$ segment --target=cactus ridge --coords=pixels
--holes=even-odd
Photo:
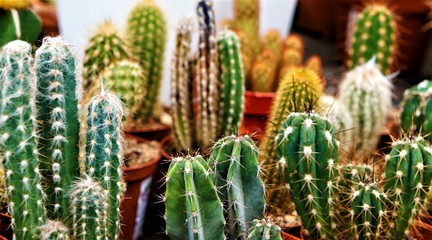
[[[8,207],[12,217],[12,226],[14,230],[14,239],[32,240],[35,228],[45,222],[44,195],[41,183],[42,177],[39,168],[37,141],[37,136],[35,127],[36,123],[36,117],[33,112],[36,108],[34,95],[36,87],[35,74],[32,67],[33,59],[31,55],[31,47],[28,43],[18,40],[9,43],[3,47],[0,53],[0,132],[0,145],[2,161],[5,171],[5,177],[7,186],[8,202]]]
[[[282,240],[282,239],[280,235],[281,228],[280,227],[265,219],[256,219],[252,221],[251,228],[250,227],[249,232],[248,239],[253,240]]]
[[[40,240],[69,240],[69,230],[62,222],[58,221],[48,220],[45,225],[43,225],[37,228],[38,233],[39,232],[38,236]]]

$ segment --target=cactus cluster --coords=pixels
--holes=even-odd
[[[264,239],[271,240],[282,240],[280,233],[281,230],[279,226],[275,225],[271,222],[265,219],[255,219],[252,223],[252,225],[249,231],[248,239],[253,240],[260,240]]]
[[[62,222],[58,221],[48,220],[45,225],[43,225],[37,228],[37,233],[38,239],[43,240],[68,240],[70,239],[69,234],[69,229]]]

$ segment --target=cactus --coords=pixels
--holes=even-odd
[[[59,221],[48,220],[45,225],[38,227],[37,230],[38,239],[43,240],[70,240],[68,231],[70,230],[61,222]]]
[[[267,31],[263,37],[262,42],[262,46],[264,49],[268,49],[271,50],[274,54],[274,55],[278,57],[281,51],[282,47],[282,39],[279,31],[274,29],[271,29]]]
[[[30,8],[30,0],[0,0],[0,29],[2,29],[2,32],[0,36],[0,48],[9,42],[17,39],[21,40],[26,41],[32,44],[35,44],[41,32],[42,26],[41,20],[39,18]]]
[[[416,137],[408,136],[406,138],[393,142],[390,154],[386,156],[386,160],[384,185],[384,189],[393,204],[391,217],[392,235],[397,239],[401,239],[405,236],[408,236],[410,227],[414,227],[415,222],[420,213],[424,208],[425,200],[432,178],[432,150],[422,137]]]
[[[146,82],[145,85],[148,90],[145,94],[144,100],[142,103],[140,116],[142,116],[143,123],[147,122],[153,116],[155,107],[159,97],[162,75],[164,58],[165,44],[167,36],[167,24],[164,15],[157,5],[151,0],[146,0],[144,1],[140,1],[137,6],[133,9],[128,19],[127,34],[127,41],[130,46],[133,46],[131,51],[136,59],[142,67]]]
[[[85,163],[87,175],[93,178],[100,183],[103,191],[107,192],[107,203],[109,207],[106,218],[104,218],[103,227],[106,228],[108,239],[118,239],[118,235],[120,227],[120,208],[119,210],[120,199],[123,193],[121,189],[122,171],[121,167],[123,166],[122,135],[121,124],[123,113],[121,102],[116,96],[103,90],[101,94],[92,98],[89,103],[88,110],[86,140],[86,158]]]
[[[281,175],[285,184],[289,185],[292,201],[294,202],[297,213],[300,217],[305,230],[305,234],[310,236],[313,239],[335,239],[335,231],[338,223],[335,220],[336,195],[335,194],[336,188],[338,153],[338,145],[332,125],[328,120],[314,113],[291,113],[281,125],[280,129],[275,137],[276,153],[278,161],[277,168]],[[278,199],[282,202],[286,199]],[[268,175],[271,178],[275,176]]]
[[[250,38],[250,42],[252,46],[252,58],[259,54],[260,48],[260,44],[259,40],[260,36],[259,29],[259,23],[260,15],[259,17],[260,9],[260,4],[259,0],[235,0],[233,6],[235,22],[234,29],[237,30],[239,29],[245,31]]]
[[[165,207],[166,231],[170,239],[211,239],[220,240],[225,239],[224,232],[224,221],[222,204],[218,196],[209,171],[207,162],[200,156],[188,156],[182,157],[174,158],[168,170],[166,181]]]
[[[381,3],[373,3],[366,6],[361,13],[357,16],[352,35],[350,47],[348,51],[349,57],[348,64],[348,68],[352,69],[359,65],[363,64],[374,56],[376,56],[378,69],[385,74],[390,74],[391,69],[394,57],[396,24],[394,19],[394,15],[386,6]]]
[[[114,238],[109,238],[106,232],[107,229],[106,222],[108,207],[108,195],[98,182],[87,176],[86,178],[76,181],[73,186],[70,192],[71,202],[72,225],[74,239],[81,240],[111,239]]]
[[[3,165],[0,161],[0,209],[3,209],[4,206],[7,206],[7,191],[5,179],[5,174]]]
[[[217,132],[217,136],[230,134],[238,130],[243,116],[245,84],[242,61],[240,55],[240,47],[238,37],[231,31],[227,30],[221,32],[218,40],[221,71],[221,99],[219,111],[219,119]]]
[[[83,66],[83,87],[86,91],[85,101],[89,100],[97,91],[93,89],[95,88],[99,89],[100,84],[99,79],[100,74],[109,66],[113,63],[123,59],[127,59],[129,54],[126,49],[125,43],[120,36],[119,32],[111,21],[106,21],[99,25],[95,33],[90,38],[87,46],[85,50],[85,56]]]
[[[70,204],[66,194],[73,183],[79,175],[79,166],[77,158],[78,154],[78,138],[80,125],[78,121],[77,67],[77,64],[71,48],[61,37],[56,38],[45,38],[43,44],[36,52],[35,61],[35,65],[37,80],[37,117],[39,128],[40,139],[38,144],[38,148],[41,154],[40,159],[47,186],[45,191],[48,196],[47,206],[49,216],[58,219],[63,218],[67,223],[70,216],[68,209]]]
[[[22,9],[29,8],[31,5],[31,0],[13,0],[15,1],[7,0],[0,0],[0,8],[7,10],[10,9]]]
[[[252,221],[252,226],[249,230],[249,232],[248,239],[253,240],[282,240],[280,233],[281,229],[280,228],[269,221],[265,219],[256,219]]]
[[[255,219],[263,217],[264,211],[264,185],[259,175],[260,171],[260,167],[258,161],[258,150],[252,139],[248,136],[239,136],[231,135],[221,139],[214,145],[213,150],[209,158],[209,165],[211,170],[214,174],[214,183],[218,190],[219,196],[224,204],[230,239],[246,239],[251,222]]]
[[[271,205],[277,209],[279,208],[288,207],[285,202],[282,196],[284,193],[285,188],[281,182],[282,178],[274,169],[279,159],[277,159],[275,149],[276,149],[275,138],[279,131],[279,129],[285,119],[290,112],[303,111],[309,110],[313,104],[317,103],[322,93],[322,86],[319,78],[314,71],[304,68],[296,68],[288,71],[281,82],[277,91],[272,110],[270,116],[270,120],[266,128],[266,137],[260,147],[263,153],[260,158],[260,160],[263,164],[264,175],[268,177],[265,180],[270,189],[267,201]]]
[[[305,63],[305,67],[311,68],[313,70],[320,76],[324,75],[323,74],[322,69],[322,63],[321,58],[317,55],[312,55],[307,59]]]
[[[301,67],[303,59],[303,55],[298,51],[294,49],[290,48],[283,50],[282,55],[280,61],[281,61],[280,66],[279,72],[278,74],[279,78],[283,78],[288,70],[289,70],[295,67]]]
[[[303,55],[304,47],[304,43],[300,35],[296,34],[289,34],[287,38],[283,41],[283,46],[284,50],[287,49],[293,49]]]
[[[348,72],[342,81],[339,92],[338,101],[340,104],[344,104],[352,116],[354,129],[354,147],[356,158],[361,155],[366,155],[371,154],[376,147],[379,137],[380,130],[384,125],[388,113],[391,109],[391,94],[392,85],[388,78],[383,75],[374,63],[374,59],[372,59],[364,65],[359,66]]]
[[[3,165],[5,170],[9,204],[8,203],[9,211],[12,216],[12,225],[14,232],[14,239],[32,239],[36,227],[45,222],[45,214],[43,202],[44,196],[42,189],[38,158],[37,137],[35,126],[36,122],[36,117],[33,111],[35,108],[35,91],[36,85],[34,72],[31,67],[33,60],[31,54],[32,47],[29,44],[19,40],[16,40],[5,45],[0,52],[0,84],[1,88],[0,95],[0,146]]]
[[[254,59],[253,50],[253,43],[250,36],[249,37],[248,33],[240,29],[237,29],[234,31],[238,38],[239,39],[239,43],[241,47],[241,57],[243,65],[246,84],[246,88],[249,89],[251,88],[250,84],[251,85],[250,81],[252,65]]]
[[[278,63],[277,56],[270,50],[265,50],[259,54],[256,59],[252,66],[250,83],[252,91],[267,92],[272,92],[276,84],[276,77],[275,72],[277,68]]]
[[[432,82],[428,80],[425,80],[417,85],[405,90],[403,100],[401,104],[402,111],[400,119],[400,123],[401,127],[405,132],[409,132],[422,134],[426,134],[425,137],[429,142],[432,142],[432,135],[430,134],[432,131],[432,101],[430,101],[432,98]]]

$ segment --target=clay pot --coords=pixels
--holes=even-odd
[[[12,239],[13,233],[11,226],[10,228],[11,219],[11,215],[8,215],[10,214],[0,212],[0,240],[5,240]]]
[[[170,134],[172,129],[171,126],[165,124],[157,123],[155,124],[150,124],[137,127],[136,126],[126,127],[125,128],[125,132],[148,140],[153,140],[160,141],[165,137]]]
[[[121,225],[122,239],[128,240],[135,239],[141,232],[143,224],[151,186],[153,173],[157,170],[161,157],[159,153],[154,159],[142,164],[130,167],[123,167],[124,179],[127,185],[127,189],[122,200],[120,208],[122,213]],[[134,138],[140,143],[146,142],[147,140],[136,136],[126,135],[126,138]]]
[[[167,149],[170,149],[174,147],[174,140],[172,135],[170,134],[163,138],[160,143],[160,153],[162,157],[163,160],[168,160],[169,162],[172,158],[171,152],[167,152]]]
[[[302,240],[304,239],[303,234],[303,229],[302,225],[298,224],[291,226],[280,226],[281,228],[281,232],[280,232],[282,239],[287,240]]]

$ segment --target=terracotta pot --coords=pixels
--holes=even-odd
[[[303,234],[303,228],[299,223],[298,225],[290,226],[281,226],[281,235],[282,239],[287,240],[302,240],[304,239]]]
[[[271,109],[275,95],[275,92],[260,92],[246,91],[245,96],[245,107],[243,120],[240,130],[242,134],[248,134],[253,136],[256,140],[261,140],[264,135],[265,129]]]
[[[169,160],[169,162],[172,158],[172,152],[166,151],[169,149],[174,148],[174,140],[172,135],[170,134],[163,138],[160,143],[160,153],[162,157],[163,160]]]
[[[153,159],[145,163],[135,166],[123,168],[124,174],[124,179],[127,185],[127,189],[120,207],[122,214],[121,225],[122,239],[128,240],[137,238],[141,231],[143,224],[151,186],[153,173],[157,170],[161,158],[160,154]],[[148,140],[135,136],[127,135],[126,138],[133,138],[142,143]]]
[[[170,134],[171,134],[171,126],[164,124],[162,124],[158,123],[160,124],[150,125],[145,125],[138,127],[125,127],[125,132],[148,140],[155,140],[160,141],[165,137]]]
[[[11,215],[10,215],[6,213],[1,213],[0,211],[0,240],[5,240],[12,239],[13,233],[11,226],[10,228],[11,219]]]

